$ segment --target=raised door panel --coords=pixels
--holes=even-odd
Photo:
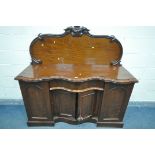
[[[54,112],[54,116],[64,117],[68,117],[74,119],[75,119],[76,101],[76,93],[69,92],[64,90],[52,90],[50,94],[51,96],[51,100]]]
[[[108,93],[109,98],[107,104],[105,105],[107,110],[105,111],[104,112],[104,116],[105,116],[104,120],[109,119],[109,118],[112,119],[116,120],[118,119],[119,121],[119,116],[121,111],[121,107],[124,101],[126,95],[126,91],[125,89],[120,87],[121,88],[114,87],[116,88],[111,89]]]
[[[49,86],[47,82],[29,83],[24,82],[20,82],[20,85],[24,101],[26,108],[28,114],[29,120],[50,120],[52,119],[52,115],[50,102],[49,93]]]
[[[81,93],[79,93],[78,98],[78,120],[82,120],[92,117],[96,117],[98,114],[98,110],[100,106],[101,102],[102,91],[90,90],[92,91],[88,91]]]
[[[130,97],[131,91],[132,93],[133,84],[125,84],[127,85],[119,84],[107,83],[105,87],[105,91],[104,93],[103,100],[100,113],[99,120],[100,121],[122,121],[124,114],[125,111]]]
[[[82,120],[90,117],[93,115],[93,105],[95,101],[95,92],[93,91],[87,91],[89,92],[79,93],[79,97],[78,101],[79,105],[78,107],[79,107],[78,114],[79,118],[78,116],[78,120]]]

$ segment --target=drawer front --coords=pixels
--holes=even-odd
[[[61,80],[54,80],[50,81],[50,90],[63,89],[67,91],[76,92],[82,92],[90,90],[103,90],[104,88],[104,81],[97,80],[93,80],[82,82],[72,82]]]

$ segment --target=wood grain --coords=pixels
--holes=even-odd
[[[33,41],[30,47],[30,51],[31,57],[37,59],[41,60],[43,64],[103,64],[110,65],[113,61],[117,61],[121,59],[122,55],[122,48],[120,44],[116,41],[112,41],[111,38],[106,38],[102,37],[98,38],[91,37],[87,35],[84,35],[80,37],[73,37],[69,34],[70,35],[66,35],[63,37],[46,36],[46,35],[41,39],[38,38]]]
[[[129,73],[123,66],[119,66],[101,65],[89,65],[61,64],[56,64],[46,65],[41,64],[37,65],[30,65],[21,73],[15,78],[16,80],[29,81],[27,82],[34,81],[32,82],[42,81],[40,80],[46,81],[56,79],[69,81],[76,82],[81,82],[85,81],[99,79],[97,80],[102,80],[108,82],[108,81],[122,83],[133,83],[138,82],[136,78]]]

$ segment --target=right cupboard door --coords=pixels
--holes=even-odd
[[[102,104],[100,111],[99,120],[100,122],[107,121],[122,121],[127,105],[132,91],[133,87],[134,84],[121,84],[107,83],[105,85],[105,89]]]

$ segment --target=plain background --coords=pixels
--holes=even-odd
[[[0,24],[3,26],[49,26],[57,27],[58,26],[65,27],[69,25],[83,25],[88,27],[109,26],[155,26],[155,21],[154,0],[105,0],[80,0],[76,1],[72,0],[56,0],[58,1],[50,0],[30,0],[25,1],[17,0],[12,1],[8,0],[0,2]],[[51,130],[0,130],[0,147],[1,145],[0,154],[37,154],[39,155],[44,154],[93,154],[141,154],[154,154],[155,134],[154,130],[122,130],[118,129],[114,130]],[[145,94],[141,94],[143,97]]]

